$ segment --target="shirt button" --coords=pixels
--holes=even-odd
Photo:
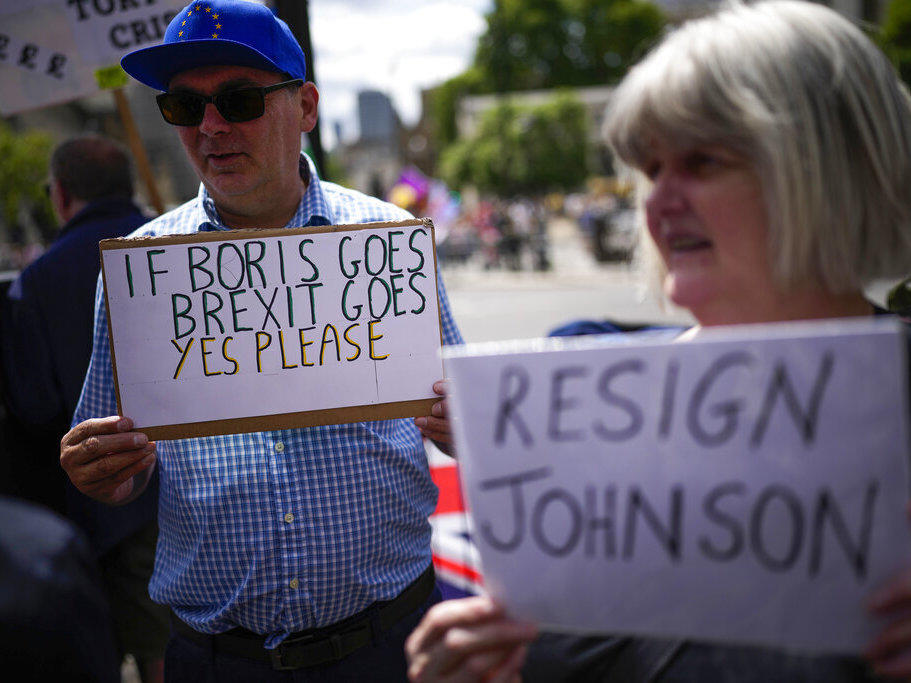
[[[289,583],[289,587],[292,589],[297,589],[299,585],[299,582],[297,578],[292,578]]]
[[[284,515],[284,520],[286,523],[290,523],[294,521],[294,514],[289,512]]]
[[[283,443],[279,441],[274,444],[274,450],[279,453],[283,452],[283,451],[285,447]]]

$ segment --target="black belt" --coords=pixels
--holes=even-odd
[[[175,632],[200,645],[213,648],[216,653],[232,655],[271,663],[274,669],[285,670],[316,666],[338,661],[368,644],[423,605],[431,594],[436,583],[432,565],[393,600],[376,602],[361,612],[333,625],[291,634],[274,649],[266,649],[264,645],[265,637],[242,628],[236,628],[221,634],[206,634],[198,632],[172,614],[172,622]]]

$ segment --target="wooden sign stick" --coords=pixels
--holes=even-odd
[[[147,189],[150,201],[158,215],[162,214],[165,210],[164,204],[158,190],[144,146],[140,137],[128,102],[122,88],[117,88],[112,91],[121,120],[126,132],[129,145],[136,162],[137,169]]]

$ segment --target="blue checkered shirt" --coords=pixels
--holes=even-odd
[[[150,594],[155,601],[171,606],[181,619],[199,631],[213,633],[239,626],[267,636],[267,647],[279,643],[288,633],[331,624],[360,611],[375,601],[394,598],[431,564],[429,516],[435,507],[437,491],[430,477],[421,437],[411,420],[401,419],[157,442],[160,473],[159,538]],[[288,227],[409,219],[410,214],[390,204],[318,179],[311,161],[302,154],[301,173],[313,179]],[[104,300],[99,282],[96,303],[93,353],[74,421],[117,414]],[[196,198],[141,227],[131,236],[155,236],[227,229],[202,185]],[[462,342],[453,320],[442,282],[438,289],[444,344]]]

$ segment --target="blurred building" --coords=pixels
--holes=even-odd
[[[340,144],[336,151],[336,158],[344,170],[347,184],[370,195],[384,197],[397,180],[401,169],[405,161],[402,152],[402,139],[403,127],[391,99],[384,93],[374,90],[364,90],[357,93],[357,114],[359,125],[359,137],[354,143]]]
[[[814,0],[835,10],[856,22],[878,23],[882,20],[884,11],[890,0]],[[719,5],[722,0],[654,0],[672,19],[676,19],[693,16],[697,16]]]
[[[456,122],[459,138],[471,137],[477,130],[484,113],[496,105],[507,101],[520,106],[537,106],[545,104],[557,94],[554,90],[536,90],[496,95],[474,95],[463,97],[458,104]],[[601,135],[606,109],[613,89],[611,85],[590,87],[576,88],[571,91],[574,97],[585,106],[588,122],[588,136],[591,149],[595,151],[591,161],[597,166],[590,170],[594,173],[608,172],[611,167],[611,157]]]
[[[431,106],[432,89],[423,89],[421,93],[421,117],[414,126],[403,130],[401,134],[401,142],[402,150],[406,163],[419,169],[426,175],[431,176],[435,171],[439,151],[434,143],[433,123],[430,116]]]
[[[400,126],[400,121],[390,98],[384,93],[374,90],[364,90],[357,93],[358,118],[361,142],[373,144],[395,146]]]
[[[460,100],[456,117],[457,130],[460,137],[471,136],[476,132],[483,114],[496,105],[507,101],[520,106],[536,106],[543,105],[554,97],[556,93],[554,90],[534,90],[499,95],[495,94],[466,96]],[[597,140],[604,117],[605,108],[614,88],[610,86],[572,88],[572,95],[584,105],[589,116],[591,125],[590,137],[593,141]]]

